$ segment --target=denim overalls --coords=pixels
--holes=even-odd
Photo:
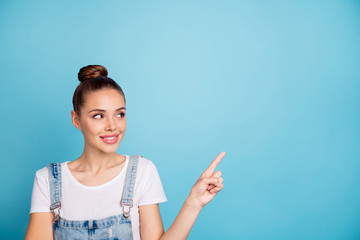
[[[123,209],[123,214],[111,216],[103,219],[95,220],[75,221],[69,220],[59,217],[59,211],[61,207],[62,188],[61,179],[61,165],[58,163],[53,163],[49,164],[49,179],[51,202],[50,210],[55,214],[53,225],[54,240],[73,239],[95,239],[126,240],[134,239],[133,238],[132,228],[130,214],[130,209],[133,205],[132,197],[136,178],[136,174],[138,159],[141,155],[132,155],[129,160],[122,194],[122,198],[119,203]]]

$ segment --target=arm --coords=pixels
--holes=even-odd
[[[25,240],[32,240],[34,239],[45,240],[53,239],[53,213],[50,212],[50,195],[48,178],[49,174],[47,166],[37,171],[35,176],[31,200],[30,218],[25,236]]]
[[[223,188],[221,173],[220,171],[213,172],[220,161],[224,156],[226,152],[221,152],[214,160],[206,170],[202,174],[192,189],[190,194],[187,198],[175,220],[165,233],[162,232],[164,231],[158,206],[157,204],[139,207],[141,238],[146,240],[151,239],[158,239],[165,240],[169,239],[173,240],[180,239],[186,239],[188,236],[199,214],[203,207],[214,198],[217,193]]]
[[[44,212],[38,212],[36,213],[31,213],[29,222],[25,237],[25,240],[52,240],[53,238],[53,231],[52,227],[53,219],[54,218],[52,213]]]
[[[185,201],[180,211],[172,225],[169,228],[166,232],[161,238],[161,240],[174,239],[187,239],[188,236],[200,212],[202,208],[197,204],[193,201],[191,200],[190,195]]]
[[[164,230],[162,220],[160,215],[159,206],[158,204],[150,204],[152,205],[147,205],[139,206],[139,210],[140,230],[140,235],[142,240],[147,240],[160,239],[160,237],[164,234]]]

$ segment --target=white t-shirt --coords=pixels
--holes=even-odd
[[[125,154],[126,158],[123,168],[120,173],[112,179],[104,184],[96,186],[86,186],[77,181],[72,175],[67,165],[68,161],[61,163],[62,179],[62,195],[60,217],[69,220],[81,220],[100,219],[123,213],[120,203],[127,167],[129,160],[129,156]],[[140,157],[138,163],[135,186],[133,196],[134,205],[131,209],[130,214],[132,222],[132,227],[134,239],[140,239],[139,226],[139,214],[138,207],[142,205],[146,205],[159,203],[167,201],[158,172],[154,164],[150,160]],[[36,172],[32,195],[30,213],[39,212],[50,212],[49,208],[51,204],[50,196],[48,167],[44,167]]]

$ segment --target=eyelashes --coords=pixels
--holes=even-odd
[[[99,119],[103,118],[103,114],[95,114],[91,117],[95,119]],[[124,118],[125,117],[125,113],[123,112],[121,112],[116,115],[120,117],[120,118]]]

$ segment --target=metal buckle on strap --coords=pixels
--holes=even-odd
[[[128,218],[130,215],[130,209],[129,207],[129,211],[125,211],[124,205],[122,208],[123,212],[123,216],[126,218]]]
[[[58,202],[51,204],[50,209],[53,213],[53,209],[54,210],[58,208],[61,208],[61,203],[59,200]]]
[[[54,215],[54,220],[55,222],[59,220],[59,214],[61,207],[61,203],[60,201],[52,204],[51,203],[50,209],[51,211]],[[56,214],[54,210],[58,209],[57,212]]]
[[[133,200],[131,199],[121,199],[120,204],[122,206],[126,206],[133,207]]]
[[[122,206],[123,214],[124,217],[127,218],[130,216],[130,208],[133,207],[133,200],[131,199],[121,199],[120,204]],[[129,210],[127,211],[125,211],[125,207],[129,207]]]

